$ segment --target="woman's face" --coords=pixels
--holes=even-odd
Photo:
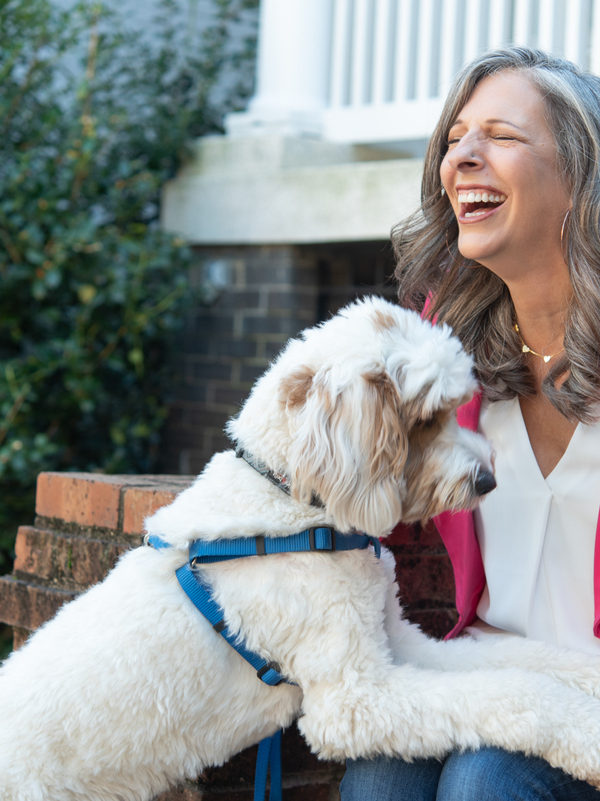
[[[570,202],[568,188],[558,169],[556,146],[545,117],[543,100],[538,90],[522,72],[507,70],[485,78],[478,85],[450,129],[447,152],[440,167],[441,180],[457,219],[459,228],[458,246],[462,254],[487,266],[505,280],[517,277],[526,269],[534,269],[536,265],[547,274],[550,264],[564,264],[561,246],[561,227]]]

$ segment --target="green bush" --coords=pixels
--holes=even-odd
[[[158,2],[152,37],[130,30],[119,12],[99,3],[80,2],[65,12],[48,0],[0,0],[0,552],[0,571],[5,573],[17,523],[28,521],[33,511],[35,478],[41,470],[100,470],[108,472],[148,472],[155,468],[169,387],[165,358],[190,300],[200,300],[190,289],[187,275],[193,256],[183,243],[159,230],[159,191],[180,163],[190,138],[218,130],[224,112],[240,106],[249,90],[249,60],[254,29],[249,12],[258,0],[214,0],[212,24],[202,34],[193,32],[185,0]],[[242,33],[230,36],[238,25]]]

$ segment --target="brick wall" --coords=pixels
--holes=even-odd
[[[393,264],[390,245],[384,242],[296,246],[204,247],[197,249],[198,263],[190,277],[191,285],[197,286],[216,281],[220,288],[210,305],[197,307],[189,317],[177,348],[174,364],[176,376],[171,395],[170,414],[163,440],[160,470],[169,473],[198,473],[214,452],[228,447],[223,431],[226,420],[238,410],[256,378],[263,372],[288,339],[304,328],[324,319],[356,296],[371,293],[395,297],[395,289],[391,279]]]
[[[23,525],[18,529],[13,575],[0,578],[0,622],[13,626],[15,647],[19,647],[30,633],[53,615],[60,606],[92,583],[101,580],[124,550],[141,544],[144,517],[168,502],[191,482],[191,476],[111,476],[75,473],[43,473],[38,480],[34,525]],[[393,541],[404,600],[410,616],[432,634],[443,634],[452,624],[453,583],[447,557],[434,530],[407,529]],[[285,733],[283,740],[284,795],[287,801],[335,801],[342,768],[339,764],[321,762],[312,755],[293,727]],[[207,770],[197,783],[189,783],[160,797],[164,801],[251,801],[256,748],[250,748],[222,767]]]

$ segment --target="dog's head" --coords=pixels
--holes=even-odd
[[[414,313],[379,298],[367,298],[347,306],[327,322],[303,332],[299,339],[292,340],[266,374],[258,381],[237,418],[228,423],[228,432],[237,443],[279,473],[289,476],[293,498],[306,503],[316,494],[325,506],[327,520],[342,530],[356,529],[384,537],[399,520],[409,522],[426,519],[447,509],[473,508],[479,496],[493,487],[491,450],[482,437],[459,428],[454,417],[457,406],[467,401],[477,388],[470,358],[446,326],[433,326]]]

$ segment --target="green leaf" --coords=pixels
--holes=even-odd
[[[53,0],[5,0],[0,6],[0,392],[0,571],[8,572],[7,554],[17,526],[31,514],[36,476],[42,470],[92,470],[146,472],[154,470],[171,381],[167,364],[187,310],[207,296],[187,286],[193,255],[184,242],[159,230],[160,190],[179,168],[193,138],[221,130],[223,115],[238,107],[251,89],[253,54],[245,55],[245,30],[255,31],[257,0],[211,0],[212,21],[203,33],[188,24],[188,4],[165,0],[149,3],[162,20],[150,36],[139,35],[117,0],[73,0],[63,8]]]

